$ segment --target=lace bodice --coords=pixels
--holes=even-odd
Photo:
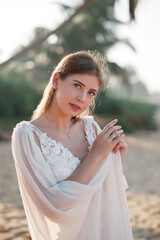
[[[59,142],[52,139],[29,122],[23,121],[17,125],[12,134],[12,152],[15,164],[19,187],[24,207],[32,240],[54,240],[52,239],[66,240],[70,239],[75,240],[100,240],[104,239],[115,240],[133,240],[130,224],[125,190],[126,186],[123,175],[123,171],[121,161],[120,150],[116,153],[111,152],[96,168],[88,184],[80,183],[76,181],[67,181],[68,176],[73,173],[80,163],[80,160],[77,158]],[[96,135],[100,134],[101,130],[97,123],[91,118],[84,117],[82,122],[85,129],[86,140],[88,140],[89,150],[90,151]],[[41,144],[37,144],[35,135],[39,138]]]
[[[41,148],[42,153],[46,162],[47,162],[53,173],[57,182],[59,182],[63,181],[69,177],[76,169],[79,165],[81,161],[76,157],[66,148],[59,142],[58,142],[50,137],[48,137],[46,133],[43,132],[35,126],[29,122],[25,121],[23,121],[18,124],[17,124],[16,128],[23,131],[28,131],[28,129],[31,129],[38,137],[40,142]],[[88,143],[88,151],[90,152],[94,140],[95,140],[96,136],[95,129],[94,131],[93,125],[95,122],[92,116],[85,116],[83,119],[85,128],[85,132]]]

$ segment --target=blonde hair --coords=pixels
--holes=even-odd
[[[97,76],[98,79],[101,87],[103,81],[102,72],[106,69],[108,73],[108,69],[106,60],[99,52],[95,51],[91,52],[92,51],[80,51],[78,52],[69,54],[62,59],[57,66],[54,71],[53,71],[48,84],[47,85],[45,89],[41,100],[39,104],[35,110],[34,109],[33,114],[31,118],[33,120],[38,118],[42,116],[49,108],[51,104],[54,94],[53,84],[52,83],[53,77],[55,73],[59,73],[61,79],[64,80],[68,75],[75,74],[89,74]],[[78,118],[89,114],[89,109],[87,109],[87,110],[78,116],[75,117]],[[91,107],[92,109],[94,104],[95,106],[94,100]]]

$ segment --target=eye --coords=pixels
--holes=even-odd
[[[74,85],[76,88],[80,88],[81,87],[80,84],[76,83]]]
[[[93,91],[89,91],[88,94],[92,96],[95,96],[97,94]]]

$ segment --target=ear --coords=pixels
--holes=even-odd
[[[57,87],[57,83],[60,77],[59,73],[54,73],[52,80],[52,85],[55,90]]]

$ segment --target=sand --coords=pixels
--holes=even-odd
[[[147,132],[145,131],[139,131],[131,135],[126,135],[126,141],[128,144],[128,149],[123,161],[123,165],[124,173],[128,182],[129,186],[127,193],[128,202],[132,227],[135,240],[160,240],[160,125],[159,130]],[[14,165],[11,153],[11,142],[0,142],[0,219],[0,240],[30,240],[27,223],[22,204],[19,191]],[[160,118],[160,112],[157,112],[156,118],[158,122]]]

